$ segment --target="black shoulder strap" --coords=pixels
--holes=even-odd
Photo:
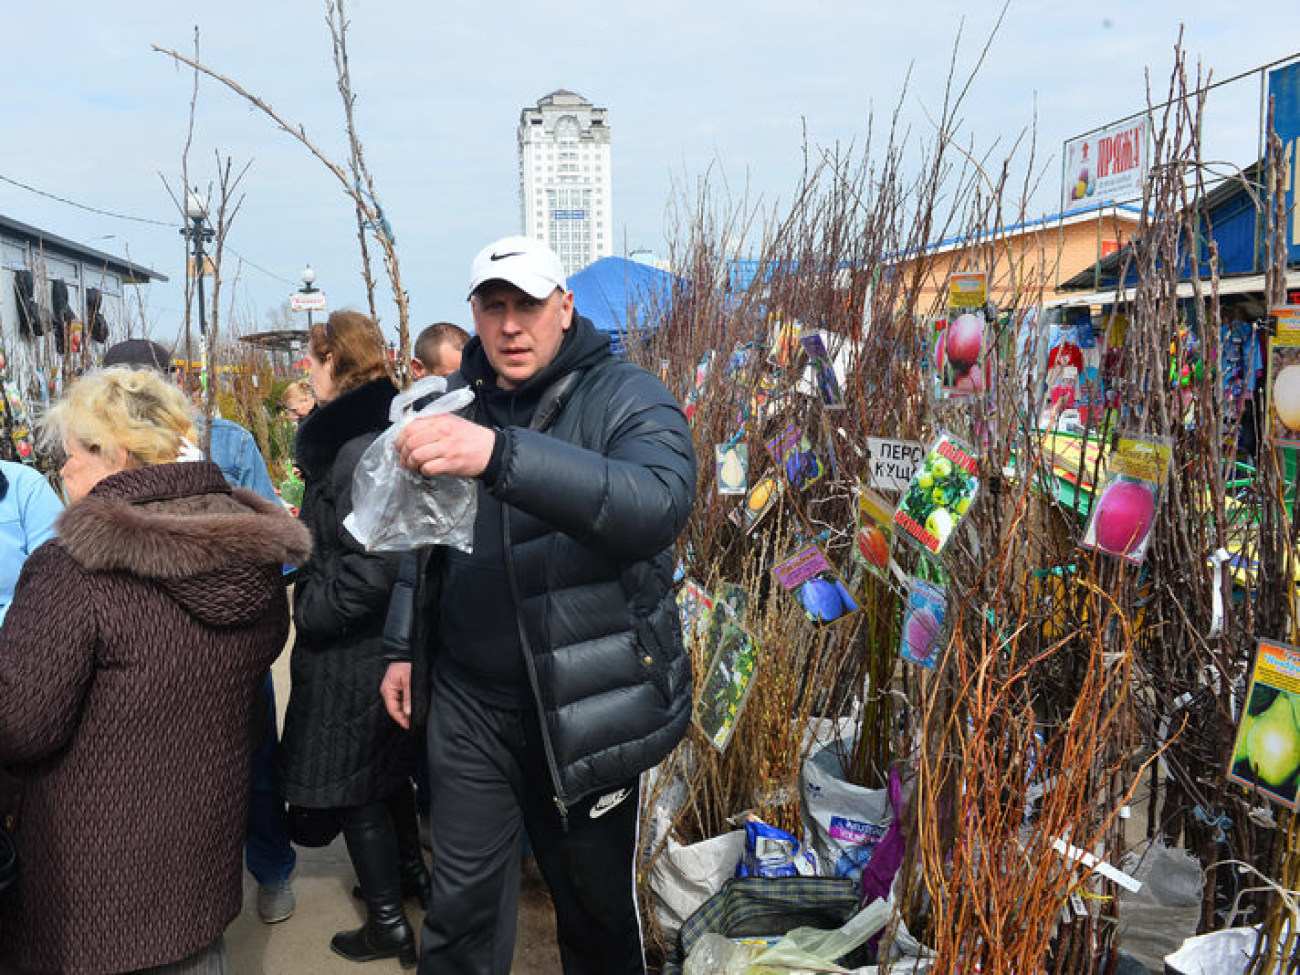
[[[575,370],[562,377],[546,389],[539,400],[528,429],[538,431],[544,431],[553,423],[567,401],[568,395],[581,377],[583,370]]]

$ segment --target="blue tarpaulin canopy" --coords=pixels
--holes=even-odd
[[[615,352],[621,354],[624,336],[630,325],[643,332],[653,331],[660,323],[658,318],[667,311],[671,300],[674,277],[671,273],[625,258],[610,256],[601,259],[568,277],[568,286],[574,295],[576,311],[591,320],[598,330],[610,334]]]

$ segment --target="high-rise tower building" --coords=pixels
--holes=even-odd
[[[545,241],[560,257],[568,275],[613,252],[610,134],[606,109],[594,106],[578,94],[562,89],[549,94],[521,112],[517,138],[519,153],[521,209],[524,235]]]

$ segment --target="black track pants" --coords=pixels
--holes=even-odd
[[[514,948],[520,866],[520,830],[526,829],[540,869],[550,888],[557,915],[557,932],[565,975],[641,975],[645,972],[634,880],[640,783],[636,779],[601,795],[589,796],[569,810],[566,832],[555,804],[536,714],[495,708],[451,688],[442,678],[434,677],[428,731],[431,794],[430,826],[433,866],[432,899],[421,934],[419,975],[509,975]]]

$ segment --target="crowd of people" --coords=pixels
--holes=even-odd
[[[208,428],[169,376],[167,351],[145,339],[119,343],[98,368],[74,380],[40,421],[43,446],[65,458],[58,477],[67,506],[31,467],[0,462],[0,814],[17,850],[18,880],[0,894],[0,973],[226,973],[224,930],[240,911],[243,863],[257,880],[257,915],[268,924],[293,916],[294,846],[326,845],[342,833],[365,911],[362,926],[335,934],[329,948],[358,963],[388,957],[423,974],[510,972],[522,852],[528,845],[553,896],[562,969],[569,975],[645,972],[635,877],[641,776],[677,745],[690,719],[691,677],[672,589],[675,540],[691,512],[697,473],[690,431],[681,409],[657,377],[611,354],[609,339],[576,311],[559,258],[540,241],[510,236],[485,247],[471,262],[468,294],[475,335],[441,322],[418,336],[410,371],[475,393],[465,410],[413,419],[396,438],[398,458],[431,491],[440,475],[471,479],[477,492],[472,552],[438,545],[400,553],[367,551],[343,526],[353,507],[353,473],[363,453],[387,427],[397,389],[377,323],[358,312],[336,311],[308,330],[307,381],[287,388],[282,405],[298,422],[294,456],[305,488],[297,518],[277,496],[250,433],[217,416]],[[293,633],[282,736],[269,669]],[[425,912],[418,936],[406,919],[408,902]],[[424,862],[419,816],[425,815],[432,864]]]

